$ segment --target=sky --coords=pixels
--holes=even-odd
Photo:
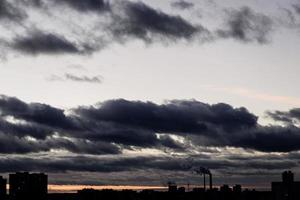
[[[276,0],[272,1],[258,0],[241,1],[237,0],[91,0],[0,0],[0,173],[5,176],[9,173],[17,171],[46,172],[49,176],[49,182],[55,190],[66,185],[92,185],[105,187],[109,185],[162,187],[169,181],[174,181],[181,185],[201,185],[201,177],[193,172],[198,167],[206,167],[212,171],[215,184],[241,184],[251,187],[269,188],[271,181],[279,180],[281,172],[288,169],[300,174],[300,81],[299,76],[300,0]]]

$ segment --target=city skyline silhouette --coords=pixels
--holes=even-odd
[[[104,198],[114,198],[130,200],[133,199],[138,198],[142,199],[163,198],[171,199],[176,198],[193,199],[197,198],[206,199],[221,199],[228,200],[233,199],[238,200],[249,199],[274,200],[297,200],[300,196],[300,182],[294,180],[294,174],[290,171],[284,171],[282,174],[282,180],[278,182],[271,182],[271,191],[258,191],[254,189],[244,188],[242,185],[236,184],[232,186],[225,184],[219,187],[214,186],[211,181],[208,188],[206,188],[205,177],[204,178],[203,186],[201,187],[186,188],[182,186],[177,186],[176,182],[168,182],[168,186],[167,190],[159,190],[152,188],[136,190],[130,189],[115,190],[111,189],[107,189],[97,190],[93,188],[85,188],[72,193],[48,193],[48,175],[41,173],[17,172],[13,174],[9,174],[9,191],[7,194],[7,180],[0,176],[0,197],[4,200],[15,200],[30,199],[34,200],[59,199],[63,200],[69,198],[83,200],[90,200]],[[210,180],[212,180],[212,174],[208,169],[200,168],[201,172],[205,174],[210,173]]]

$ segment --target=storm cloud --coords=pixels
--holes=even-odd
[[[195,146],[220,147],[232,146],[231,147],[251,149],[266,152],[288,152],[300,150],[300,139],[299,135],[300,129],[296,126],[289,125],[283,127],[274,125],[270,126],[263,126],[257,123],[258,117],[251,113],[245,108],[235,108],[227,104],[222,103],[210,105],[194,100],[181,101],[177,100],[170,101],[160,105],[151,102],[131,101],[121,99],[105,101],[94,106],[83,106],[67,111],[44,104],[34,103],[26,103],[14,97],[3,96],[0,100],[0,113],[3,118],[0,125],[1,131],[6,134],[26,140],[28,136],[36,139],[40,144],[44,144],[44,149],[57,149],[64,148],[73,152],[79,151],[95,153],[90,149],[98,149],[102,152],[118,153],[120,149],[150,148],[159,149],[169,148],[174,150],[187,151],[192,150]],[[14,122],[6,121],[7,116],[22,122]],[[180,142],[175,140],[174,137],[182,138]],[[109,147],[106,151],[101,147]],[[83,147],[76,149],[76,145]],[[296,117],[297,112],[292,111]],[[94,147],[89,149],[87,146]]]
[[[83,108],[85,107],[78,108],[75,112],[91,120],[115,122],[128,125],[152,130],[156,132],[168,132],[179,133],[200,134],[206,132],[210,126],[218,126],[225,130],[238,130],[249,127],[254,127],[257,121],[257,117],[250,113],[244,108],[239,108],[235,109],[229,105],[220,103],[220,104],[211,105],[196,101],[171,101],[163,105],[158,105],[150,102],[130,101],[121,99],[117,100],[113,100],[102,103],[100,107],[91,107]]]
[[[64,114],[64,110],[50,106],[51,105],[36,103],[32,103],[28,104],[14,97],[8,97],[2,95],[0,98],[0,116],[11,116],[17,119],[26,120],[24,121],[36,123],[50,127],[55,128],[59,128],[78,129],[77,124]]]

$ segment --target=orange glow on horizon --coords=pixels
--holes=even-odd
[[[102,190],[106,189],[119,190],[143,190],[147,189],[156,190],[166,190],[167,188],[168,187],[156,186],[142,186],[118,185],[120,186],[112,185],[105,185],[101,186],[91,185],[48,185],[49,194],[50,193],[55,193],[72,192],[84,189],[89,189]]]
[[[118,185],[105,185],[101,186],[93,185],[57,185],[51,184],[49,185],[48,186],[48,193],[75,193],[80,190],[85,189],[106,190],[104,189],[120,190],[118,191],[125,190],[136,190],[134,191],[148,190],[167,191],[169,187],[159,186],[138,186],[122,185],[116,186]],[[269,187],[258,186],[248,185],[243,185],[243,189],[256,189],[259,191],[270,191]],[[188,191],[192,191],[194,187],[195,188],[200,188],[203,186],[195,185],[190,185],[190,190]],[[218,188],[222,185],[214,185],[214,188]],[[9,190],[9,184],[7,184],[7,190]],[[187,188],[186,186],[180,185],[182,186]]]

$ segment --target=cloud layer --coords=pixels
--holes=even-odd
[[[112,1],[99,0],[77,1],[65,0],[61,1],[53,0],[24,0],[20,1],[12,0],[6,0],[1,2],[0,7],[0,20],[5,20],[6,25],[6,29],[9,33],[8,37],[0,37],[2,46],[9,52],[16,52],[27,55],[54,54],[60,55],[69,54],[75,54],[84,55],[93,53],[107,47],[113,43],[119,43],[124,44],[131,40],[141,40],[149,44],[157,42],[167,44],[181,41],[202,43],[214,41],[222,39],[233,39],[238,41],[247,42],[265,43],[271,40],[271,35],[273,28],[273,19],[265,14],[260,13],[255,11],[249,7],[243,7],[235,9],[225,9],[220,15],[224,15],[222,23],[212,29],[196,20],[190,20],[183,17],[179,12],[176,14],[167,12],[162,9],[153,7],[141,1],[116,0]],[[192,8],[195,4],[185,1],[176,1],[171,3],[171,7],[183,10]],[[46,20],[50,20],[47,24],[37,20],[37,16]],[[78,21],[77,18],[82,18],[81,22]],[[63,11],[66,15],[60,15]]]
[[[192,145],[222,147],[229,146],[269,152],[287,152],[300,150],[299,139],[299,129],[294,120],[298,120],[298,110],[294,109],[289,112],[268,112],[274,120],[288,122],[287,126],[263,126],[257,123],[258,117],[251,113],[245,108],[234,108],[227,104],[221,103],[211,105],[196,101],[184,101],[174,100],[161,105],[150,102],[130,101],[119,99],[102,102],[95,106],[73,108],[69,111],[43,104],[33,103],[28,104],[16,98],[3,96],[0,100],[1,120],[1,129],[2,137],[19,142],[26,142],[35,143],[35,140],[41,140],[36,144],[41,147],[41,151],[53,148],[67,148],[68,144],[73,144],[79,146],[97,145],[101,141],[101,145],[115,149],[129,149],[133,147],[146,148],[159,148],[164,147],[177,149],[192,148]],[[174,137],[183,138],[181,142],[174,140]],[[34,140],[26,140],[27,136]],[[66,111],[71,113],[66,115]]]
[[[221,173],[230,174],[231,169],[240,168],[242,173],[252,173],[256,170],[264,171],[265,174],[276,173],[281,169],[298,167],[298,153],[300,149],[300,129],[294,121],[299,120],[298,109],[294,109],[288,112],[269,112],[270,117],[279,122],[289,122],[283,126],[274,125],[264,126],[258,124],[258,117],[251,113],[245,108],[235,108],[227,104],[221,103],[211,105],[193,100],[172,100],[160,105],[151,102],[131,101],[120,99],[105,101],[93,106],[82,106],[68,110],[60,109],[49,105],[37,103],[26,103],[16,98],[2,95],[0,99],[0,144],[0,168],[2,172],[8,172],[22,170],[45,171],[54,173],[71,171],[78,172],[98,172],[123,173],[135,170],[142,170],[167,171],[171,173],[185,172],[196,166],[206,166]],[[262,152],[256,156],[253,152]],[[149,153],[154,151],[158,154]],[[143,155],[138,153],[144,151]]]

